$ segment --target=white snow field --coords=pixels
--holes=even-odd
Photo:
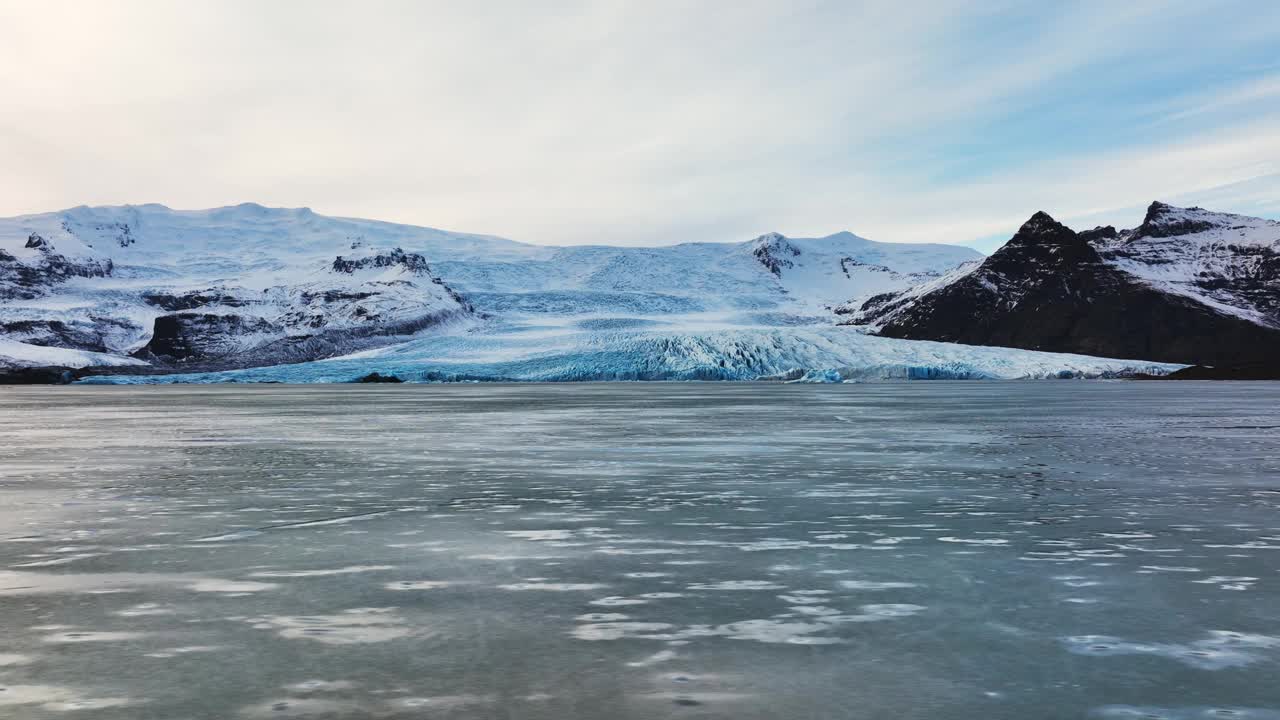
[[[145,366],[149,363],[130,357],[89,351],[33,345],[0,337],[0,367],[20,367],[55,366],[78,368],[93,366]]]
[[[1265,326],[1280,327],[1280,319],[1275,308],[1258,301],[1274,295],[1257,291],[1256,285],[1267,280],[1267,266],[1280,252],[1280,222],[1235,214],[1215,212],[1199,208],[1180,208],[1164,205],[1160,214],[1151,223],[1156,232],[1145,234],[1129,231],[1113,241],[1100,243],[1099,248],[1113,265],[1162,291],[1187,297],[1224,314],[1231,315]]]

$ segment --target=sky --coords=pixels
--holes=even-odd
[[[879,241],[966,243],[989,252],[1038,209],[1076,227],[1137,225],[1151,200],[1280,218],[1280,1],[1079,2],[783,0],[298,1],[280,0],[0,0],[0,217],[88,205],[156,202],[183,209],[252,202],[503,236],[534,243],[654,245],[693,241],[741,241],[772,230],[800,238],[848,230]]]

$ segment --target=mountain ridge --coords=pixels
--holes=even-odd
[[[0,337],[28,344],[136,358],[167,369],[218,369],[319,359],[402,341],[421,332],[465,331],[525,321],[573,324],[573,318],[601,317],[601,323],[656,323],[677,315],[703,325],[709,316],[734,323],[795,324],[822,322],[829,307],[850,297],[908,286],[980,254],[958,246],[878,243],[844,231],[821,238],[788,238],[776,233],[736,243],[685,243],[647,248],[600,245],[535,246],[495,237],[398,224],[319,215],[306,208],[275,209],[249,203],[212,209],[176,211],[157,204],[75,208],[0,221]]]
[[[1104,226],[1077,233],[1041,211],[1032,216],[1006,244],[980,263],[931,287],[880,295],[841,310],[851,318],[845,322],[866,326],[871,332],[888,337],[1124,357],[1209,365],[1257,362],[1280,358],[1280,222],[1193,208],[1180,208],[1157,201],[1151,204],[1141,226],[1121,231]]]
[[[1280,222],[1154,203],[1137,228],[1119,231],[1109,226],[1076,232],[1043,212],[1036,212],[1005,245],[987,257],[960,245],[879,243],[845,231],[818,238],[796,238],[773,232],[735,243],[685,243],[653,247],[527,245],[502,238],[245,204],[199,211],[174,211],[157,205],[73,208],[62,212],[0,219],[0,364],[120,365],[108,372],[181,373],[171,378],[330,380],[396,369],[418,380],[773,379],[836,381],[889,377],[1088,377],[1165,373],[1187,365],[1270,358],[1273,328],[1280,333]]]

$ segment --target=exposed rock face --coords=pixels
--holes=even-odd
[[[1213,222],[1201,216],[1207,213],[1203,208],[1195,207],[1182,209],[1155,200],[1148,208],[1143,224],[1129,235],[1135,239],[1144,237],[1155,238],[1166,238],[1193,234],[1212,230],[1215,226]]]
[[[125,319],[101,317],[94,317],[85,322],[53,320],[18,320],[0,323],[0,335],[32,345],[104,352],[108,352],[113,334],[136,332],[138,328]]]
[[[262,343],[260,337],[256,343],[251,341],[253,335],[280,335],[281,328],[260,317],[182,312],[156,317],[152,338],[135,356],[168,364],[226,359],[241,349]]]
[[[1089,230],[1078,232],[1079,237],[1087,242],[1092,243],[1118,239],[1119,235],[1114,226],[1099,226]]]
[[[55,385],[68,384],[79,378],[81,374],[75,369],[58,366],[39,366],[32,367],[0,369],[0,385]]]
[[[144,292],[141,297],[148,304],[169,312],[174,312],[212,306],[242,307],[246,304],[245,300],[235,294],[223,289],[212,288],[205,290],[180,293],[156,292]]]
[[[890,274],[898,274],[890,268],[883,265],[861,262],[853,258],[846,257],[840,259],[840,266],[841,270],[847,277],[851,276],[851,271],[856,268],[865,268],[872,272]]]
[[[111,259],[77,258],[60,255],[48,240],[36,233],[31,233],[23,248],[35,252],[25,257],[19,257],[0,249],[0,299],[32,299],[47,293],[51,287],[75,277],[93,278],[110,276],[114,268]]]
[[[371,323],[366,327],[317,328],[316,332],[300,333],[258,316],[224,315],[197,313],[176,313],[156,318],[154,332],[145,346],[132,355],[164,367],[182,366],[189,370],[216,370],[300,362],[331,357],[382,345],[448,321],[458,311],[442,311],[392,323]]]
[[[390,268],[398,266],[413,274],[426,274],[430,272],[430,267],[423,256],[415,253],[406,253],[402,248],[395,248],[387,252],[374,254],[356,258],[336,257],[331,268],[335,271],[350,274],[360,270],[375,268]]]
[[[1126,358],[1219,365],[1280,358],[1280,325],[1273,313],[1280,301],[1280,285],[1274,272],[1275,244],[1267,241],[1267,232],[1280,242],[1280,225],[1249,218],[1250,240],[1233,245],[1209,236],[1225,229],[1243,229],[1238,216],[1223,216],[1196,209],[1183,210],[1155,203],[1141,228],[1120,233],[1106,227],[1078,234],[1038,211],[1007,244],[977,266],[953,274],[929,287],[870,298],[854,316],[854,322],[870,324],[877,333],[889,337],[1001,346]],[[1204,265],[1206,247],[1212,261]]]

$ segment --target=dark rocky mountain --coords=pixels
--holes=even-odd
[[[1038,211],[1005,245],[981,263],[959,269],[938,280],[901,292],[874,296],[850,314],[849,324],[865,324],[881,336],[1222,366],[1280,361],[1280,222],[1178,207],[1153,202],[1141,227],[1120,232],[1108,226],[1078,233]]]

